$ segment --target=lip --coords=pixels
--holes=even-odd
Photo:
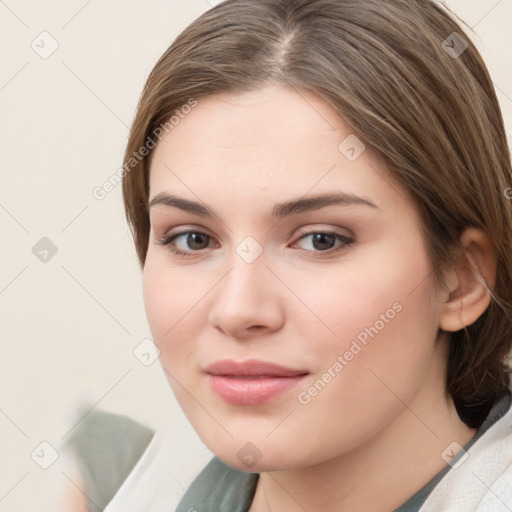
[[[237,405],[256,405],[261,404],[297,385],[309,372],[304,370],[288,368],[274,363],[252,359],[247,361],[239,362],[232,360],[222,360],[214,363],[205,369],[213,391],[230,404]]]

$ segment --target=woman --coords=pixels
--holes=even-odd
[[[182,33],[156,64],[142,93],[125,154],[123,185],[125,205],[143,274],[143,290],[147,316],[166,376],[192,426],[215,457],[189,488],[178,507],[178,511],[325,511],[510,510],[512,506],[512,440],[510,370],[505,361],[511,349],[512,209],[505,192],[512,184],[511,164],[501,113],[485,63],[461,29],[439,5],[423,0],[228,0],[201,16]],[[159,474],[164,466],[151,462],[157,444],[150,445],[141,460],[145,473]],[[148,494],[146,510],[156,509]]]

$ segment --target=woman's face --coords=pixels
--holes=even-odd
[[[154,341],[161,351],[160,359],[173,391],[189,420],[207,446],[227,463],[248,472],[311,466],[360,448],[404,420],[417,422],[426,415],[443,387],[444,345],[436,342],[442,296],[436,288],[420,230],[420,219],[408,195],[328,104],[310,93],[272,84],[252,93],[206,97],[163,138],[154,151],[150,175],[151,231],[143,281],[145,306]]]

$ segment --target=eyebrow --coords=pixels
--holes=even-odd
[[[336,205],[359,205],[379,209],[377,205],[371,201],[363,197],[356,195],[343,192],[336,192],[324,194],[304,197],[275,204],[271,214],[272,220],[278,220],[286,216],[319,209],[329,206]],[[218,217],[213,210],[204,204],[163,192],[157,194],[148,202],[147,207],[148,212],[153,207],[157,205],[163,205],[169,207],[174,207],[193,214],[206,217]]]

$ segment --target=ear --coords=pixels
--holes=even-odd
[[[491,297],[489,291],[489,286],[492,290],[495,284],[497,264],[493,245],[489,236],[482,230],[475,228],[467,228],[461,236],[460,241],[464,252],[460,255],[454,267],[448,273],[446,280],[449,291],[448,301],[443,303],[440,318],[440,328],[445,331],[454,332],[472,324],[484,313],[490,302]]]

